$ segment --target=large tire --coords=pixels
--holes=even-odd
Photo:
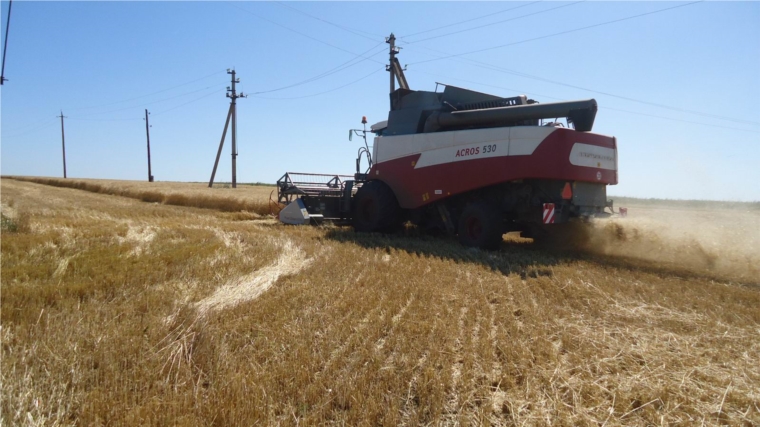
[[[474,202],[467,205],[459,219],[458,226],[458,235],[460,243],[465,246],[491,250],[497,249],[501,243],[504,232],[504,226],[502,218],[499,211],[486,203],[480,202]]]
[[[359,189],[356,194],[353,201],[353,217],[352,222],[355,230],[359,232],[389,232],[394,230],[400,223],[400,216],[401,211],[396,198],[392,190],[384,183],[380,181],[374,180],[365,183]]]

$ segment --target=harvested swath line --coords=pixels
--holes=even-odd
[[[314,375],[321,375],[325,372],[330,372],[333,366],[340,357],[345,357],[345,354],[354,340],[354,337],[361,337],[368,326],[372,318],[381,308],[381,306],[377,306],[370,311],[355,327],[351,328],[352,332],[351,336],[347,339],[338,347],[331,352],[329,358],[324,364],[323,369]],[[347,318],[352,316],[351,312],[345,316]],[[383,315],[382,314],[379,319],[381,323],[383,319]]]
[[[210,311],[216,311],[255,299],[271,287],[281,277],[296,274],[307,267],[313,262],[313,258],[306,258],[305,253],[290,240],[285,240],[282,245],[281,254],[273,265],[263,268],[249,275],[237,279],[219,288],[210,296],[194,304],[200,318]]]
[[[391,319],[391,328],[388,332],[383,334],[375,343],[375,349],[378,353],[383,350],[387,337],[391,335],[397,328],[400,321],[414,300],[414,297],[410,297],[405,304]],[[388,369],[393,367],[393,360],[395,356],[396,352],[392,352],[385,360],[381,369]]]
[[[499,416],[503,411],[502,407],[506,399],[506,394],[501,388],[502,384],[502,368],[498,358],[498,343],[497,339],[498,329],[496,323],[496,298],[492,296],[488,301],[490,330],[489,328],[489,344],[491,348],[491,370],[489,379],[491,388],[490,399],[490,405],[492,412],[489,417],[491,424],[498,425],[500,421]]]
[[[419,375],[420,371],[427,360],[429,355],[429,351],[425,351],[419,358],[413,370],[412,377],[408,383],[408,390],[401,410],[402,412],[401,426],[408,426],[411,422],[411,415],[413,411],[413,407],[415,406],[414,399],[418,399],[418,389]]]
[[[461,307],[457,324],[458,326],[458,334],[452,351],[454,358],[454,362],[451,368],[451,381],[450,390],[445,404],[444,425],[459,424],[458,416],[461,403],[458,389],[460,385],[460,380],[464,363],[462,352],[465,326],[465,317],[468,311],[468,307]]]
[[[478,403],[482,398],[479,387],[478,380],[487,377],[483,368],[483,353],[481,343],[481,328],[484,317],[480,309],[475,310],[475,319],[470,338],[470,347],[466,353],[467,357],[468,372],[471,374],[467,385],[470,390],[460,408],[460,412],[468,411],[464,413],[470,423],[478,423],[478,416],[476,411],[482,406]],[[473,356],[474,355],[481,355],[481,357]]]

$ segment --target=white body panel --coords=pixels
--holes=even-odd
[[[569,160],[572,165],[585,167],[598,168],[610,170],[617,170],[616,150],[612,148],[603,147],[581,143],[575,143],[572,148],[570,153]]]
[[[542,141],[557,129],[553,127],[513,127],[491,128],[378,137],[374,138],[373,157],[377,163],[421,153],[420,157],[414,168],[419,168],[453,162],[492,157],[531,155]]]

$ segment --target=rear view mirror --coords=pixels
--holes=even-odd
[[[353,130],[349,130],[349,141],[352,141]]]

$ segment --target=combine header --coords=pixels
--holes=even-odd
[[[285,173],[278,183],[278,201],[286,206],[280,213],[281,222],[304,224],[323,218],[352,224],[357,232],[389,232],[408,221],[426,229],[439,229],[458,235],[461,244],[489,249],[497,247],[504,233],[514,230],[533,237],[574,218],[606,217],[612,215],[612,202],[606,199],[606,186],[618,184],[616,138],[591,133],[597,110],[595,99],[541,104],[524,96],[505,98],[447,85],[440,91],[415,91],[410,89],[396,55],[395,38],[392,33],[387,41],[390,45],[390,111],[387,120],[372,125],[369,131],[375,137],[371,148],[367,142],[366,117],[362,121],[365,129],[351,129],[349,139],[356,135],[364,137],[364,145],[359,149],[354,176]]]

